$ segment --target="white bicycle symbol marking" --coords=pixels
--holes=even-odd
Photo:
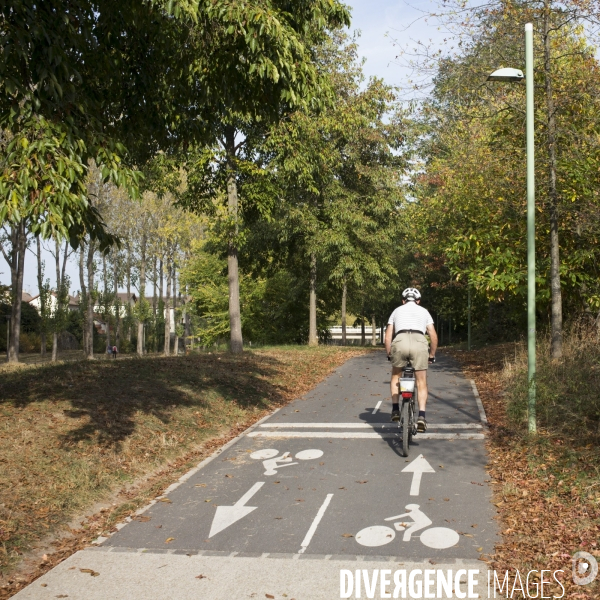
[[[373,526],[365,528],[357,533],[355,539],[359,544],[370,547],[382,546],[393,541],[396,536],[396,531],[404,531],[403,541],[407,542],[411,540],[413,533],[425,529],[420,536],[420,540],[425,546],[435,549],[446,549],[456,545],[459,541],[460,537],[456,531],[443,527],[435,527],[427,529],[432,522],[420,509],[419,505],[410,504],[405,507],[409,512],[385,519],[386,522],[409,517],[413,520],[412,524],[399,521],[394,524],[395,530],[385,526]]]
[[[263,449],[250,454],[250,458],[257,460],[262,460],[265,470],[264,475],[269,476],[277,474],[278,469],[299,464],[298,462],[292,462],[291,452],[286,452],[278,457],[279,451],[275,449]],[[319,458],[324,455],[323,451],[316,449],[309,449],[298,452],[294,457],[299,460],[310,460]]]

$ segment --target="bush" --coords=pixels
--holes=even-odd
[[[559,360],[552,360],[550,353],[550,338],[546,336],[538,342],[537,349],[536,405],[538,425],[560,435],[577,436],[584,441],[594,442],[600,439],[600,346],[599,333],[594,322],[589,320],[579,322],[565,329],[563,341],[563,357]],[[506,363],[504,371],[505,388],[508,395],[508,415],[515,424],[525,427],[527,422],[527,401],[528,397],[527,376],[527,355],[525,345],[519,345],[514,360]]]

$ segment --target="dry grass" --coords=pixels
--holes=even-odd
[[[537,357],[536,393],[537,421],[542,428],[557,435],[566,435],[577,439],[580,445],[600,443],[600,346],[595,326],[590,327],[581,322],[570,327],[564,334],[563,349],[563,357],[559,360],[553,360],[550,355],[550,344],[547,338],[538,344]],[[516,349],[514,358],[506,362],[503,375],[508,399],[508,416],[515,425],[525,428],[527,420],[527,361],[526,346],[520,345]]]
[[[584,436],[575,435],[571,424],[564,416],[575,413],[574,403],[564,407],[555,405],[567,396],[546,393],[546,389],[575,395],[579,389],[581,395],[597,403],[599,399],[586,396],[590,387],[596,385],[592,367],[599,354],[597,348],[580,348],[574,339],[567,342],[563,361],[554,364],[549,358],[549,348],[541,343],[539,348],[538,391],[540,431],[535,437],[527,436],[523,410],[526,394],[526,364],[523,347],[513,344],[505,344],[468,352],[451,352],[461,363],[466,374],[476,381],[490,424],[490,434],[487,446],[490,455],[489,472],[492,481],[502,540],[492,557],[485,557],[498,572],[510,571],[513,578],[516,568],[522,573],[535,569],[564,570],[562,581],[566,591],[564,598],[592,599],[600,596],[600,581],[584,587],[573,585],[571,577],[571,555],[582,549],[600,558],[600,489],[598,485],[600,470],[600,453],[596,444],[589,443],[590,437],[596,434],[594,423]],[[564,593],[557,585],[553,590],[544,592],[559,597]]]
[[[125,493],[126,506],[83,533],[79,542],[86,542],[129,510],[172,480],[174,469],[184,469],[274,408],[304,393],[345,360],[366,350],[334,347],[289,347],[247,352],[241,357],[225,354],[197,354],[184,357],[78,362],[2,369],[0,384],[0,559],[5,586],[19,558],[48,534],[61,528],[72,518],[111,492],[146,475],[172,464],[134,493]]]

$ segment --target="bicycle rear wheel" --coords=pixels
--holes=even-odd
[[[412,403],[409,401],[404,401],[402,405],[402,421],[403,425],[402,430],[402,435],[403,457],[409,457],[409,447],[412,436],[412,429],[410,405]]]
[[[417,422],[416,424],[417,418],[416,418],[418,407],[418,391],[415,385],[415,389],[411,401],[411,411],[410,419],[411,423],[410,430],[411,434],[410,439],[410,443],[412,443],[412,438],[417,432]]]

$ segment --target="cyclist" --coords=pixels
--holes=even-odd
[[[389,319],[385,337],[385,348],[393,364],[390,386],[392,398],[392,411],[391,420],[396,422],[400,420],[398,384],[402,371],[410,361],[415,370],[415,376],[418,393],[419,413],[417,421],[417,432],[423,432],[427,431],[426,406],[428,392],[427,387],[427,372],[428,364],[435,362],[435,354],[438,342],[433,320],[429,312],[420,305],[421,294],[417,289],[409,287],[402,292],[403,304],[394,310]],[[429,334],[431,342],[429,350],[425,333]]]

